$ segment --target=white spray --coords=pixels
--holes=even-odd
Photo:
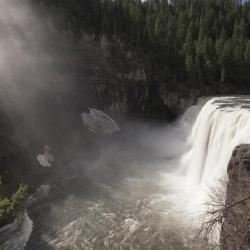
[[[181,160],[181,165],[184,165],[186,169],[186,176],[189,184],[196,185],[200,185],[204,187],[214,186],[217,180],[225,176],[228,163],[230,159],[233,150],[238,144],[250,142],[250,98],[246,97],[219,97],[211,99],[203,106],[194,123],[191,134],[187,142],[189,146],[189,150],[184,154]]]

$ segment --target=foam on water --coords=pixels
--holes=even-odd
[[[153,140],[153,136],[143,132],[143,145],[150,146],[146,143],[159,142],[160,137],[164,137],[166,149],[180,151],[179,154],[171,154],[165,159],[158,162],[154,156],[143,156],[149,160],[133,160],[133,148],[128,153],[129,157],[124,160],[120,151],[114,151],[112,146],[111,155],[106,158],[116,163],[119,169],[127,168],[131,165],[133,169],[149,169],[145,173],[141,172],[138,176],[126,176],[115,187],[110,182],[107,187],[101,187],[102,193],[108,196],[99,200],[88,200],[75,197],[68,197],[64,204],[51,209],[52,217],[57,222],[66,215],[73,218],[66,222],[53,235],[44,231],[44,236],[49,246],[59,249],[63,247],[73,249],[116,249],[119,245],[119,249],[136,249],[139,243],[141,249],[151,249],[156,246],[160,249],[166,249],[166,245],[173,249],[205,249],[197,234],[200,227],[200,215],[203,211],[208,192],[211,186],[216,186],[218,180],[226,174],[227,165],[234,147],[241,143],[250,142],[250,136],[248,132],[250,128],[250,99],[246,97],[217,97],[219,98],[203,99],[196,105],[187,110],[183,117],[174,126],[160,132],[160,136]],[[97,161],[101,169],[105,164],[105,157],[101,161]],[[176,170],[179,164],[181,171]],[[160,142],[161,148],[165,144]],[[181,147],[181,143],[186,145]]]
[[[130,139],[127,149],[124,145],[122,140],[121,147],[112,142],[105,144],[101,155],[91,163],[91,170],[100,171],[97,175],[98,179],[92,177],[95,184],[92,197],[90,186],[88,191],[82,193],[87,187],[80,175],[76,178],[77,188],[73,189],[61,201],[55,200],[45,205],[46,210],[41,210],[38,219],[47,226],[40,228],[42,236],[41,240],[46,243],[47,248],[58,249],[139,249],[150,250],[157,246],[158,250],[173,249],[183,250],[190,249],[195,250],[205,249],[197,235],[200,225],[199,214],[202,210],[204,201],[209,187],[217,185],[217,180],[225,175],[228,162],[234,147],[241,143],[250,143],[250,99],[246,97],[219,97],[201,100],[197,105],[190,108],[176,124],[160,131],[154,140],[154,131],[144,130],[140,127],[134,132],[142,131],[142,141],[134,136],[130,136],[135,144],[137,139],[144,147],[142,151],[135,149]],[[170,153],[166,158],[159,158],[158,154],[147,155],[147,150],[151,151],[150,145],[160,141],[160,147],[164,146],[163,140],[168,151],[181,151],[177,154]],[[124,168],[133,170],[132,174],[122,175],[120,179],[112,178],[106,183],[101,176],[115,172],[120,173]],[[103,126],[109,128],[110,123],[96,118],[99,124],[96,129]],[[179,165],[182,171],[175,171]],[[12,242],[17,242],[13,237]],[[35,249],[36,245],[30,247]]]

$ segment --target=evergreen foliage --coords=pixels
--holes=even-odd
[[[20,210],[22,205],[23,200],[26,198],[28,189],[27,185],[20,184],[19,188],[16,192],[12,194],[10,198],[3,197],[0,192],[0,226],[4,225],[10,222],[15,218],[17,214]],[[0,178],[0,189],[2,185]]]
[[[164,71],[165,79],[207,86],[212,83],[234,84],[236,85],[245,84],[250,81],[250,57],[249,52],[250,48],[250,3],[239,4],[236,0],[207,0],[203,1],[197,0],[150,0],[142,2],[138,0],[55,0],[38,0],[46,4],[56,14],[61,13],[64,17],[61,21],[61,29],[73,31],[77,36],[81,36],[85,33],[95,34],[97,42],[104,33],[109,35],[110,39],[120,39],[144,54],[159,72]]]

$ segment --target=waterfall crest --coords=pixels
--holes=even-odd
[[[187,180],[189,184],[198,185],[205,187],[213,186],[217,180],[225,176],[227,166],[234,148],[241,143],[250,143],[250,97],[242,96],[237,97],[218,97],[208,100],[201,108],[192,127],[191,133],[187,140],[188,148],[187,152],[181,157],[181,165],[185,166]]]

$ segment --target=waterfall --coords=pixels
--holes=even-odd
[[[217,181],[225,176],[228,163],[230,159],[233,149],[238,145],[242,143],[250,143],[250,97],[244,96],[240,96],[236,97],[218,97],[210,99],[204,105],[201,101],[199,112],[192,126],[191,133],[187,140],[188,149],[183,155],[181,159],[181,165],[185,167],[186,171],[186,177],[189,184],[194,185],[199,185],[203,187],[209,187],[214,186]]]

